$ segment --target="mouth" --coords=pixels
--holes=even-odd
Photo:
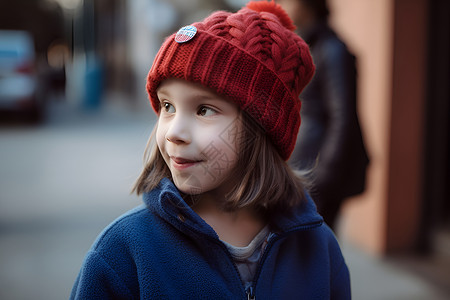
[[[170,159],[174,168],[179,169],[179,170],[188,168],[196,165],[202,162],[202,160],[189,159],[180,157],[170,156]]]

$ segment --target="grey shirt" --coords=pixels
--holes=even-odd
[[[226,242],[222,241],[226,246],[231,254],[239,272],[244,285],[246,289],[251,285],[257,269],[258,263],[264,251],[268,239],[270,235],[270,231],[268,226],[266,225],[254,238],[250,243],[250,244],[244,247],[236,247]]]

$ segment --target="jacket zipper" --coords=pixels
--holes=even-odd
[[[256,300],[255,292],[257,282],[259,278],[261,272],[262,266],[270,250],[274,243],[284,237],[293,232],[311,229],[320,226],[324,221],[319,221],[313,223],[302,225],[285,232],[281,235],[277,235],[268,241],[266,247],[258,265],[257,271],[251,286],[246,289],[243,283],[242,278],[234,261],[230,253],[224,244],[219,240],[208,235],[207,235],[193,227],[188,225],[187,227],[198,234],[204,236],[209,239],[213,242],[219,245],[226,254],[230,260],[239,279],[241,286],[245,292],[247,296],[247,300]]]
[[[279,240],[291,233],[298,231],[308,230],[314,228],[319,227],[324,221],[320,221],[318,222],[312,223],[300,226],[293,229],[285,232],[281,235],[276,235],[268,241],[268,242],[258,265],[257,271],[255,274],[252,284],[246,291],[249,300],[255,300],[256,298],[254,292],[264,263],[273,245]]]
[[[219,240],[217,240],[213,239],[213,241],[219,245],[222,249],[225,252],[234,268],[235,272],[239,279],[239,281],[243,290],[245,291],[247,295],[247,299],[251,299],[253,300],[256,298],[250,296],[248,292],[248,290],[252,289],[252,287],[251,287],[247,290],[245,290],[245,286],[244,286],[242,278],[236,265],[234,262],[232,255],[230,253],[224,244]],[[252,292],[253,294],[253,289]]]
[[[205,236],[205,237],[221,247],[221,248],[225,253],[229,259],[231,263],[232,264],[236,274],[237,275],[242,288],[246,293],[247,295],[247,299],[251,299],[254,300],[255,298],[254,296],[250,297],[247,291],[251,289],[252,296],[253,294],[253,290],[251,286],[248,290],[245,290],[245,286],[244,286],[242,278],[235,263],[234,262],[232,257],[230,253],[226,247],[221,241],[202,232],[191,226],[187,225],[188,228],[193,231],[199,235]]]
[[[251,286],[246,290],[247,296],[247,300],[254,300],[256,299],[254,293],[253,287]]]

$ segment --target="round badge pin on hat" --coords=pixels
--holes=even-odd
[[[287,161],[293,151],[301,121],[300,112],[301,103],[298,96],[313,76],[315,68],[308,46],[304,40],[294,32],[295,26],[281,6],[273,1],[251,1],[236,13],[216,11],[202,21],[183,27],[166,40],[159,50],[157,57],[147,77],[146,87],[154,110],[159,114],[160,104],[156,91],[161,82],[169,78],[177,78],[198,83],[211,89],[218,94],[224,96],[235,103],[261,125],[269,136],[282,158]]]
[[[190,26],[185,26],[180,29],[179,30],[175,36],[175,41],[178,43],[184,43],[189,41],[194,37],[197,32],[197,28],[195,26],[189,25]]]

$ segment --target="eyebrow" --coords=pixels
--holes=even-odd
[[[157,96],[159,94],[163,94],[169,96],[170,96],[170,95],[169,91],[167,91],[163,88],[158,88],[156,91]]]

